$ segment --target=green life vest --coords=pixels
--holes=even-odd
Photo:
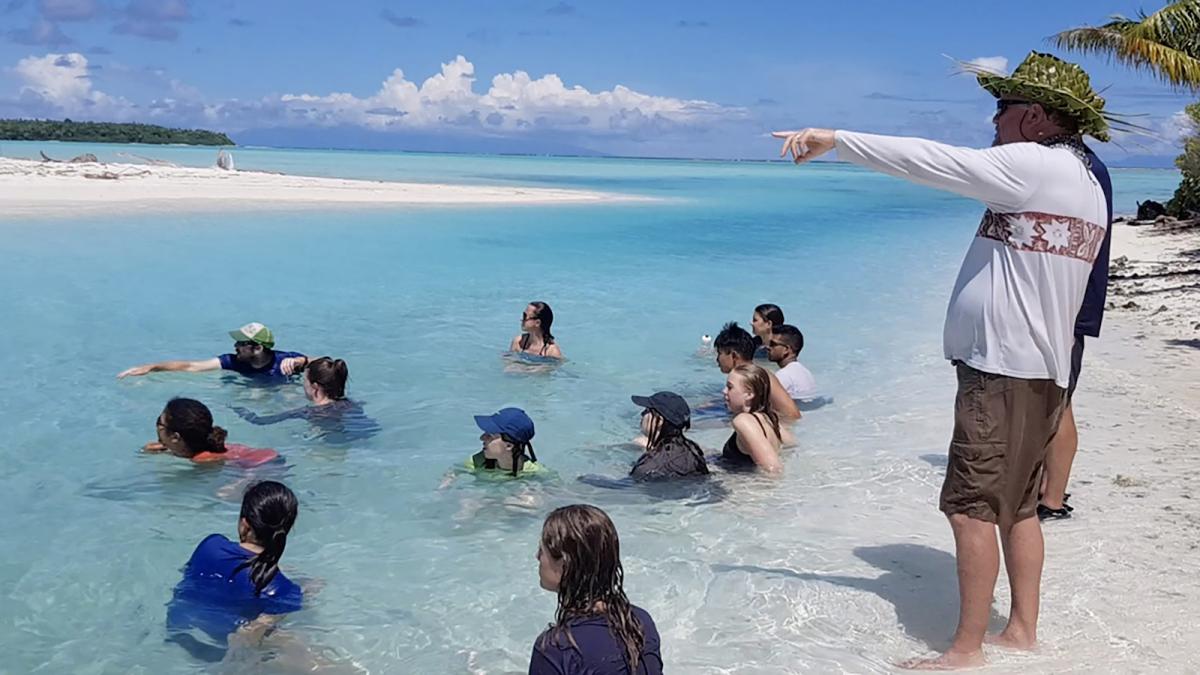
[[[485,476],[495,478],[521,478],[546,471],[541,465],[531,460],[525,459],[517,476],[513,476],[512,471],[487,467],[487,458],[482,450],[466,460],[465,465],[467,471],[478,476]]]

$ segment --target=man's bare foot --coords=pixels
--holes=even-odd
[[[980,667],[986,664],[982,650],[966,653],[950,650],[940,656],[933,658],[915,658],[896,664],[900,668],[912,670],[956,670]]]
[[[986,635],[984,639],[985,643],[1004,648],[1019,650],[1030,651],[1036,648],[1037,643],[1035,638],[1031,638],[1026,631],[1009,626],[1000,633],[991,635]]]

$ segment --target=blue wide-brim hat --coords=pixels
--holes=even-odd
[[[502,409],[491,415],[478,415],[473,417],[479,428],[486,433],[493,434],[502,434],[520,443],[527,443],[535,436],[535,429],[533,421],[522,409],[511,407]]]

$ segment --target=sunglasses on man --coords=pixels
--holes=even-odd
[[[1019,105],[1032,105],[1032,102],[1019,100],[1005,99],[998,99],[997,102],[996,111],[995,115],[998,116],[1004,113],[1010,106]]]

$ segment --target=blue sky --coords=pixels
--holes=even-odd
[[[1045,38],[1061,29],[1140,9],[1131,2],[1064,0],[997,3],[860,1],[851,3],[595,2],[552,0],[507,2],[320,2],[309,0],[0,0],[0,116],[127,120],[221,129],[242,143],[497,152],[568,152],[655,156],[769,158],[778,146],[765,135],[777,127],[828,126],[927,136],[955,143],[987,144],[992,101],[966,76],[954,76],[949,56],[964,60],[986,57],[1013,68],[1030,49],[1052,50]],[[1200,96],[1175,93],[1149,78],[1094,59],[1064,55],[1085,65],[1115,111],[1147,114],[1141,121],[1158,135],[1150,139],[1125,138],[1106,150],[1106,157],[1137,164],[1160,163],[1177,152],[1181,109]]]

